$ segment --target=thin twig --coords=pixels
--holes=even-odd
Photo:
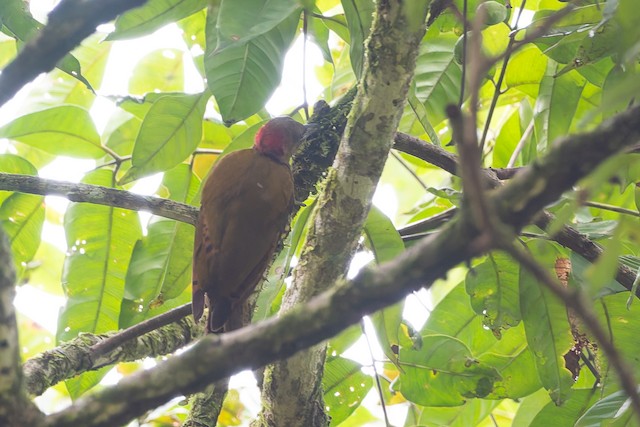
[[[392,151],[390,153],[392,157],[394,157],[403,168],[404,169],[417,181],[424,190],[428,190],[428,187],[416,173],[413,169],[409,167],[403,159],[396,153]]]
[[[146,320],[121,331],[96,344],[91,347],[91,352],[93,360],[100,356],[109,352],[120,346],[126,342],[139,337],[154,330],[177,321],[191,314],[191,303],[188,303]]]

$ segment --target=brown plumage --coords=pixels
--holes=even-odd
[[[271,120],[258,131],[253,148],[232,152],[219,160],[207,178],[202,191],[201,206],[195,233],[193,267],[192,302],[193,313],[196,321],[202,316],[206,302],[209,307],[208,332],[220,332],[233,311],[253,292],[271,261],[276,245],[287,224],[289,215],[294,205],[294,190],[289,161],[305,130],[304,126],[287,117],[280,117]]]

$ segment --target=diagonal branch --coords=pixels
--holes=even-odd
[[[121,424],[178,395],[200,390],[212,382],[244,369],[253,369],[278,359],[282,359],[332,336],[360,319],[364,315],[399,301],[410,292],[442,276],[454,266],[492,248],[476,244],[479,234],[466,212],[462,212],[439,232],[424,239],[395,259],[376,268],[362,270],[352,281],[342,283],[301,306],[295,307],[278,319],[272,319],[220,336],[209,336],[197,342],[191,349],[169,359],[153,369],[137,373],[122,380],[118,385],[100,390],[77,401],[67,409],[48,417],[47,426],[108,426]],[[550,151],[546,158],[519,174],[509,183],[490,195],[489,201],[505,224],[517,230],[534,219],[538,212],[609,157],[640,139],[640,105],[605,122],[592,132],[567,137]],[[566,162],[574,168],[567,172]]]

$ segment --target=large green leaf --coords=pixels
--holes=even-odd
[[[208,86],[215,98],[221,115],[226,123],[234,123],[244,119],[261,110],[280,82],[285,54],[293,41],[298,23],[299,13],[295,12],[269,31],[254,38],[243,44],[231,46],[221,51],[215,51],[217,41],[215,16],[207,15],[207,43],[204,62]]]
[[[425,106],[430,123],[434,127],[445,118],[445,109],[447,105],[452,103],[456,104],[459,100],[461,87],[461,67],[454,61],[453,48],[457,40],[456,36],[452,34],[442,34],[434,35],[430,33],[427,38],[428,42],[421,44],[415,72],[416,96]]]
[[[369,213],[364,226],[364,231],[370,248],[374,254],[375,259],[378,264],[389,261],[397,256],[405,250],[404,244],[398,232],[389,218],[384,215],[377,207],[372,207]],[[396,359],[396,354],[393,349],[399,346],[398,331],[402,321],[402,314],[404,306],[404,301],[403,301],[374,313],[371,317],[379,341],[386,356],[392,361]]]
[[[349,31],[350,38],[349,42],[351,63],[354,71],[357,77],[361,76],[364,63],[364,47],[365,41],[368,37],[373,19],[373,14],[375,10],[375,3],[369,0],[341,0],[344,11]]]
[[[574,72],[568,73],[561,76],[554,76],[558,70],[556,63],[549,61],[546,73],[540,84],[539,94],[535,106],[535,131],[538,143],[538,150],[543,153],[558,138],[567,134],[569,129],[581,95],[587,79]]]
[[[588,407],[593,404],[598,396],[597,390],[580,389],[573,392],[572,398],[565,402],[564,404],[559,406],[552,402],[548,403],[534,418],[529,425],[529,427],[569,426],[574,426],[576,422]]]
[[[115,31],[108,36],[106,40],[118,40],[138,37],[149,34],[166,25],[186,17],[206,7],[209,1],[205,0],[149,0],[142,6],[128,11],[117,18],[115,24]]]
[[[478,360],[473,356],[468,347],[458,340],[452,337],[443,335],[428,335],[422,337],[420,344],[406,347],[401,347],[399,357],[402,370],[396,388],[410,401],[427,406],[458,406],[463,404],[467,399],[475,397],[484,397],[491,393],[495,383],[501,379],[500,374],[493,368]]]
[[[124,297],[120,314],[120,327],[125,328],[164,311],[168,308],[165,303],[179,296],[190,285],[194,230],[194,226],[154,216],[148,227],[147,235],[136,243],[127,273]],[[200,183],[187,164],[181,164],[166,173],[163,179],[163,186],[169,191],[170,199],[185,203],[193,198]]]
[[[216,52],[235,45],[242,45],[258,36],[267,33],[293,15],[299,15],[301,8],[299,2],[295,0],[222,0],[217,21],[217,41]]]
[[[567,353],[573,345],[573,339],[570,329],[565,306],[542,284],[537,281],[528,271],[521,267],[519,283],[520,291],[520,307],[529,346],[534,355],[540,381],[549,392],[552,400],[557,404],[561,404],[569,398],[573,381],[571,373],[565,366],[563,355]],[[555,251],[551,245],[540,242],[535,243],[540,246],[531,245],[537,255],[540,262],[552,271],[555,261]]]
[[[146,175],[173,168],[187,158],[195,149],[201,141],[202,133],[202,121],[207,99],[207,91],[199,94],[174,94],[161,97],[152,105],[142,122],[134,147],[131,160],[132,166],[120,180],[121,184],[127,183]]]
[[[471,305],[476,313],[483,316],[483,322],[486,327],[490,328],[497,337],[501,337],[501,331],[517,325],[521,319],[519,305],[518,282],[518,264],[505,254],[501,252],[495,252],[490,255],[485,262],[473,267],[467,275],[465,282],[467,292],[471,298]]]
[[[67,341],[75,337],[81,332],[103,333],[109,331],[117,330],[121,304],[124,293],[125,278],[134,245],[141,235],[141,231],[137,213],[119,208],[83,203],[72,203],[67,209],[64,220],[65,233],[68,247],[62,275],[62,283],[67,299],[66,303],[59,316],[57,336],[58,342]],[[94,373],[86,377],[84,375],[67,381],[67,386],[73,398],[77,397],[95,382],[98,374]],[[83,183],[112,187],[114,182],[113,171],[102,169],[86,174]]]
[[[483,327],[483,317],[475,313],[470,304],[463,282],[450,291],[431,313],[420,334],[424,336],[435,334],[443,334],[458,339],[468,347],[475,357],[498,371],[503,379],[496,382],[492,390],[487,394],[487,398],[497,399],[504,398],[521,398],[540,388],[540,383],[536,376],[530,374],[535,370],[535,366],[532,355],[527,346],[526,339],[522,325],[506,330],[499,341],[490,331]]]
[[[8,238],[17,272],[21,277],[28,262],[32,260],[36,253],[40,244],[42,227],[44,222],[45,217],[44,196],[20,193],[14,193],[5,200],[0,207],[0,224]]]
[[[533,97],[537,96],[541,80],[545,74],[547,62],[547,59],[541,51],[534,46],[526,46],[511,56],[507,65],[504,81],[506,88],[515,88]]]
[[[96,128],[88,111],[80,107],[69,105],[64,105],[21,116],[0,128],[0,137],[16,140],[55,155],[64,155],[76,157],[100,158],[104,153]]]
[[[360,364],[351,360],[340,357],[331,357],[326,361],[324,369],[324,374],[322,378],[322,385],[324,393],[324,402],[330,417],[332,426],[338,425],[352,414],[360,405],[362,401],[371,388],[373,383],[372,377],[363,373]]]

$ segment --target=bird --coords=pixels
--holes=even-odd
[[[209,309],[207,324],[207,333],[225,332],[225,325],[234,311],[241,309],[242,304],[253,292],[269,266],[280,237],[284,232],[295,204],[293,179],[289,161],[304,135],[305,126],[289,117],[276,117],[267,122],[256,134],[253,147],[232,152],[220,158],[207,177],[202,189],[201,204],[195,229],[192,280],[192,310],[196,323],[203,316],[205,304]]]

